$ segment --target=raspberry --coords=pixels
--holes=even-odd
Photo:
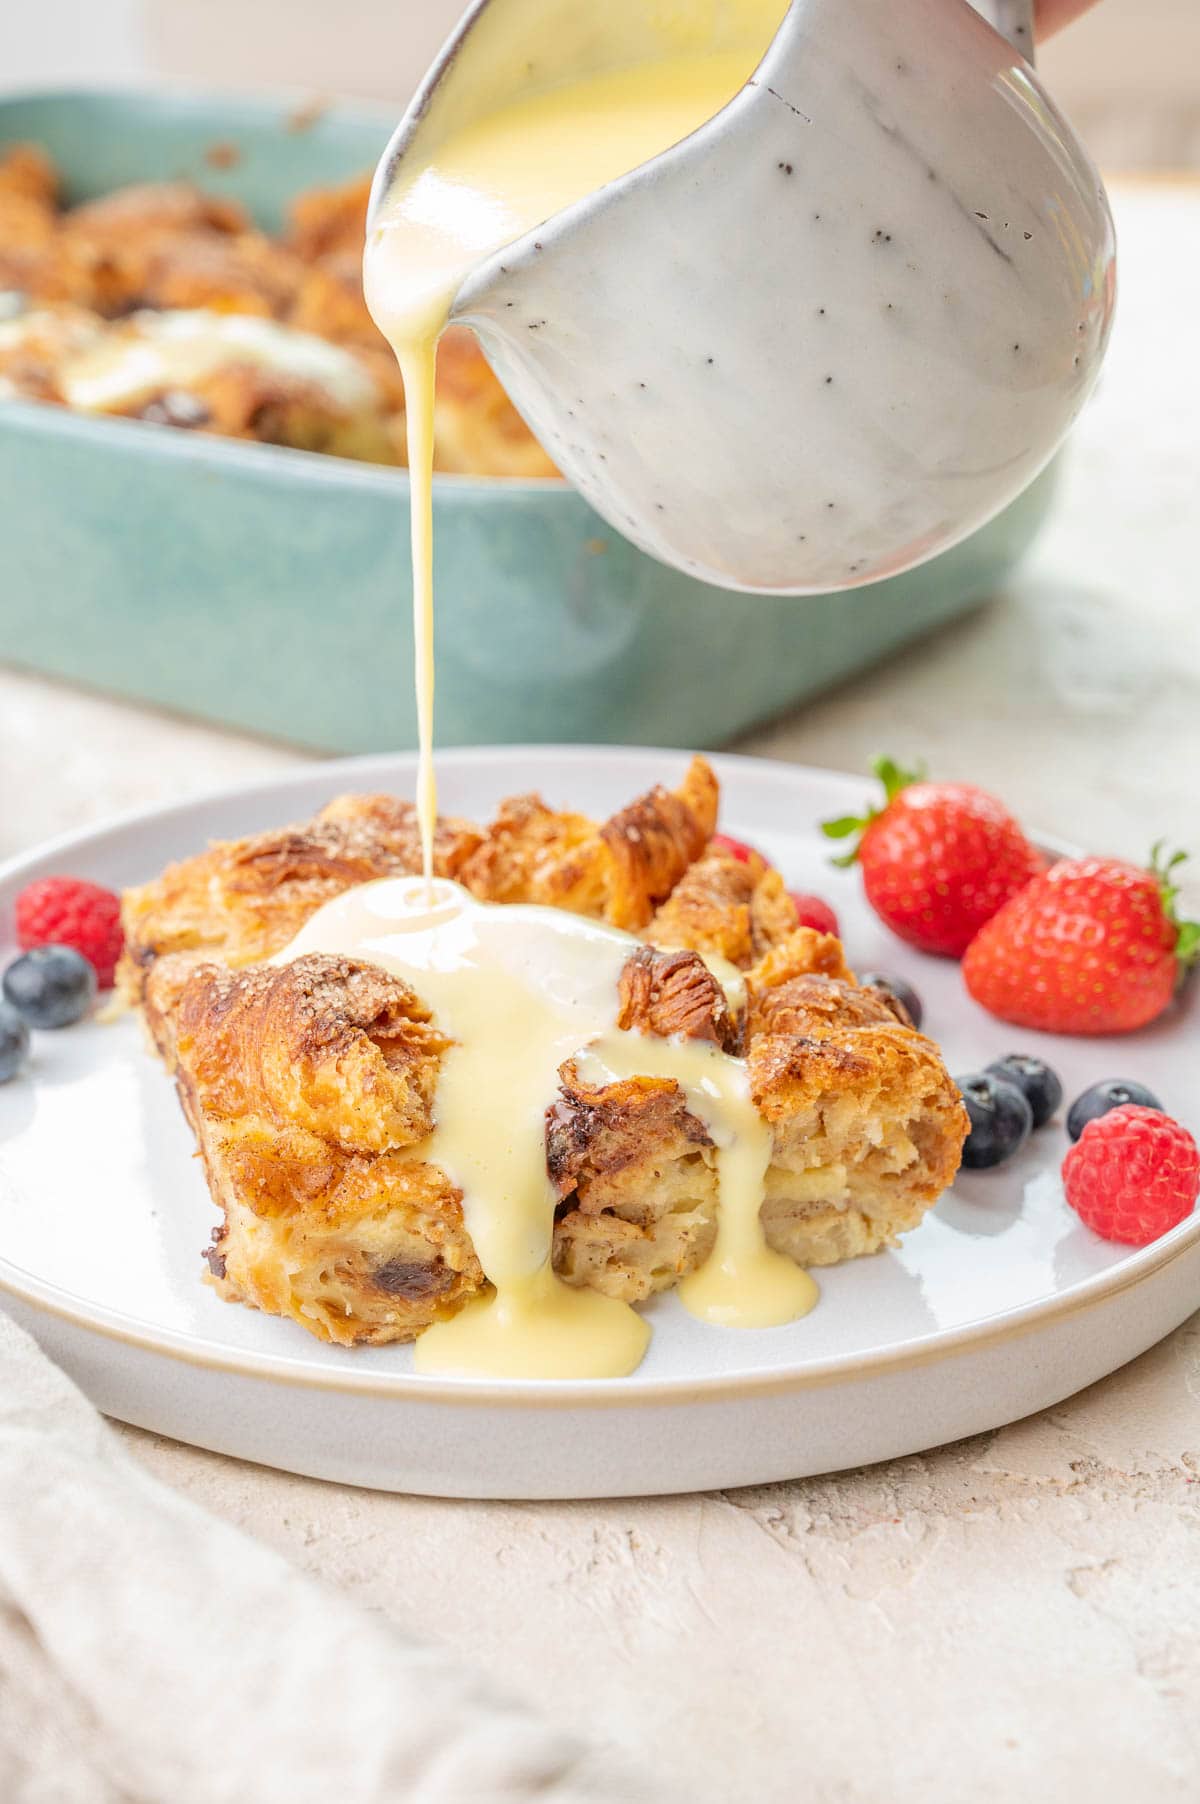
[[[1062,1172],[1067,1201],[1088,1227],[1105,1239],[1132,1245],[1146,1245],[1182,1221],[1191,1211],[1200,1191],[1200,1148],[1187,1130],[1160,1111],[1129,1103],[1090,1121],[1064,1160]]]
[[[22,891],[16,901],[16,926],[19,945],[23,951],[50,944],[69,946],[84,956],[95,969],[99,988],[111,988],[124,941],[120,920],[120,898],[113,892],[87,880],[65,876],[55,876],[33,882]]]
[[[840,929],[836,915],[828,904],[815,895],[794,891],[789,893],[797,911],[798,924],[840,938]]]
[[[723,852],[742,863],[749,863],[755,855],[753,848],[746,843],[723,833],[717,833],[712,836],[710,846]]]

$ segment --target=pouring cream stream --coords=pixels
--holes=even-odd
[[[811,1308],[818,1292],[807,1274],[767,1247],[759,1219],[771,1137],[752,1107],[745,1064],[704,1042],[655,1039],[616,1030],[619,972],[638,942],[605,926],[557,910],[480,904],[456,885],[434,880],[432,852],[437,800],[433,758],[434,644],[432,488],[436,351],[456,294],[472,268],[558,211],[668,149],[721,110],[751,75],[765,46],[749,42],[738,52],[682,54],[532,94],[443,139],[386,194],[365,248],[364,283],[369,309],[398,356],[406,390],[419,752],[418,796],[424,879],[366,885],[322,907],[280,958],[312,951],[354,953],[412,982],[455,1043],[442,1061],[435,1133],[413,1154],[442,1167],[463,1191],[465,1220],[493,1292],[424,1332],[415,1350],[418,1369],[518,1377],[593,1377],[625,1374],[639,1363],[649,1338],[649,1327],[626,1303],[561,1283],[551,1266],[555,1200],[545,1165],[545,1117],[563,1061],[576,1056],[596,1082],[641,1075],[673,1078],[715,1143],[719,1193],[718,1237],[712,1257],[680,1287],[685,1306],[703,1319],[728,1325],[765,1326],[790,1320]]]
[[[414,631],[419,735],[418,800],[426,881],[431,880],[436,794],[433,758],[434,656],[432,485],[436,348],[458,289],[473,267],[568,205],[660,154],[716,114],[751,76],[764,48],[760,43],[743,51],[684,56],[597,76],[538,94],[502,109],[434,147],[428,159],[411,173],[404,169],[372,229],[364,253],[364,287],[369,310],[397,355],[404,381],[411,499]]]

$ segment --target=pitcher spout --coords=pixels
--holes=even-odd
[[[737,589],[798,593],[854,587],[903,570],[962,539],[1012,500],[1050,459],[1091,388],[1108,338],[1115,289],[1112,223],[1097,172],[1023,58],[961,0],[796,0],[780,23],[778,5],[675,10],[686,24],[647,38],[652,7],[630,1],[601,9],[531,0],[487,0],[476,7],[407,121],[391,171],[528,91],[626,67],[669,67],[716,44],[715,31],[761,29],[728,101],[671,148],[567,206],[478,263],[456,291],[450,316],[473,327],[508,393],[563,472],[611,524],[646,551],[696,576]]]

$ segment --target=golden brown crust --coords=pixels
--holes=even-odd
[[[382,877],[418,873],[421,867],[420,837],[414,804],[384,795],[335,797],[311,822],[234,841],[215,842],[205,853],[168,867],[154,882],[124,893],[122,914],[127,946],[117,979],[122,992],[134,1001],[141,999],[148,971],[156,960],[170,953],[202,952],[238,967],[269,957],[284,947],[319,906],[356,884]],[[435,869],[440,876],[455,877],[481,837],[469,823],[448,817],[439,822],[434,847]]]
[[[361,264],[365,232],[365,219],[372,178],[368,172],[337,185],[312,189],[295,197],[288,207],[288,225],[285,241],[298,256],[310,263],[346,252],[353,254]]]
[[[310,956],[283,966],[231,969],[278,950],[320,903],[362,878],[418,868],[419,850],[411,805],[380,795],[338,797],[309,825],[214,847],[127,899],[129,987],[142,990],[145,1019],[165,1060],[177,1063],[179,1089],[225,1222],[209,1258],[221,1293],[288,1316],[315,1333],[346,1343],[408,1338],[479,1291],[483,1281],[452,1182],[417,1156],[436,1114],[436,1077],[445,1042],[412,989],[361,961]],[[935,1047],[904,1022],[882,994],[856,985],[836,938],[793,925],[779,876],[757,858],[744,865],[706,847],[715,817],[715,782],[698,760],[677,792],[655,789],[601,825],[525,797],[504,804],[489,829],[444,822],[438,837],[438,868],[497,900],[545,902],[555,895],[603,917],[639,901],[650,935],[693,936],[707,953],[734,951],[745,972],[746,1008],[739,1028],[753,1099],[773,1138],[761,1217],[769,1244],[806,1264],[820,1264],[873,1251],[915,1224],[953,1177],[966,1128],[964,1108]],[[590,1086],[568,1062],[546,1124],[547,1165],[559,1202],[554,1238],[554,1266],[566,1280],[634,1301],[674,1284],[707,1256],[717,1232],[717,1149],[673,1081],[646,1077]],[[721,988],[696,951],[646,943],[625,964],[616,1001],[619,1028],[703,1038],[731,1050],[736,1032]],[[674,872],[674,896],[655,897]]]
[[[287,324],[357,350],[377,352],[393,374],[392,401],[398,408],[403,408],[403,385],[394,358],[383,342],[366,306],[361,283],[361,257],[361,252],[342,258],[331,258],[322,264],[305,267],[287,313]]]
[[[59,237],[58,178],[54,165],[38,145],[15,142],[0,153],[0,290],[16,292],[34,299],[87,307],[92,305],[93,284],[89,265],[91,259],[61,245]]]
[[[390,1152],[371,1157],[343,1152],[297,1130],[265,1133],[253,1122],[226,1124],[202,1121],[199,1139],[213,1194],[225,1216],[206,1255],[215,1288],[224,1298],[290,1318],[319,1338],[350,1346],[411,1340],[434,1321],[446,1318],[484,1287],[484,1278],[463,1225],[460,1193],[440,1169]]]
[[[706,1257],[715,1236],[716,1180],[715,1149],[703,1124],[688,1111],[683,1094],[671,1079],[636,1078],[595,1086],[581,1080],[572,1062],[560,1071],[560,1096],[547,1113],[547,1168],[561,1204],[554,1237],[554,1267],[564,1279],[634,1302],[669,1287]]]
[[[968,1124],[960,1098],[935,1045],[902,1021],[880,993],[855,984],[836,938],[801,927],[786,935],[748,971],[744,1047],[755,1108],[772,1130],[773,1150],[761,1215],[768,1244],[804,1265],[821,1265],[873,1252],[913,1227],[954,1178]],[[657,1121],[641,1124],[628,1096],[613,1088],[588,1092],[568,1081],[550,1118],[555,1186],[564,1201],[554,1257],[564,1277],[634,1300],[677,1281],[705,1257],[715,1235],[716,1186],[711,1159],[699,1160]],[[685,1102],[676,1090],[672,1104],[659,1099],[659,1112],[676,1123]],[[705,873],[704,906],[711,909],[713,890]],[[744,879],[732,893],[747,893]]]
[[[796,910],[779,873],[756,854],[741,861],[719,847],[710,847],[682,876],[670,895],[657,910],[646,931],[646,938],[662,946],[680,946],[719,955],[743,970],[796,928]]]
[[[733,1051],[737,1030],[723,989],[696,953],[681,951],[664,952],[646,945],[631,955],[620,975],[617,1026],[621,1030],[634,1030],[662,1037],[678,1036],[708,1040],[726,1051]]]
[[[157,880],[126,892],[122,906],[127,948],[118,980],[127,998],[141,1000],[147,971],[157,959],[171,953],[202,952],[237,967],[271,956],[287,943],[320,905],[359,882],[421,870],[420,838],[414,805],[390,795],[345,795],[332,800],[312,821],[235,841],[216,842],[204,853],[168,867]],[[557,905],[609,919],[636,912],[648,920],[658,887],[686,869],[688,859],[710,836],[716,809],[715,779],[705,761],[696,759],[677,792],[655,789],[598,827],[584,816],[550,809],[536,797],[517,797],[502,803],[491,826],[483,830],[457,818],[440,819],[434,839],[435,873],[461,882],[483,900]],[[623,858],[614,857],[612,844],[623,847]]]
[[[447,1041],[429,1022],[428,1011],[406,984],[359,960],[310,954],[287,965],[236,972],[210,964],[194,967],[184,982],[175,1013],[175,1051],[180,1099],[196,1134],[212,1191],[225,1216],[208,1256],[213,1281],[224,1296],[291,1317],[321,1337],[347,1344],[410,1338],[478,1292],[484,1280],[462,1220],[461,1194],[443,1172],[407,1151],[430,1133],[438,1066]]]
[[[584,815],[551,809],[537,795],[522,795],[503,800],[488,830],[462,865],[458,879],[481,900],[506,903],[538,902],[542,900],[557,867],[574,849],[594,838],[594,824]]]
[[[836,936],[808,927],[795,927],[761,955],[745,976],[749,1010],[753,1011],[757,1000],[769,990],[798,977],[814,974],[853,983],[854,978],[846,963],[842,943]]]
[[[190,378],[185,387],[139,397],[110,410],[126,417],[385,464],[406,462],[403,383],[393,356],[373,323],[363,298],[361,270],[369,176],[296,197],[288,231],[278,240],[256,230],[242,206],[181,181],[137,184],[62,211],[55,166],[38,146],[17,144],[0,153],[0,289],[21,293],[32,304],[85,310],[99,334],[125,332],[124,317],[139,309],[195,309],[260,316],[339,344],[363,369],[377,398],[346,408],[322,386],[238,362],[233,351],[215,376]],[[436,470],[521,478],[558,475],[554,465],[511,404],[470,331],[453,328],[442,341],[435,415]],[[61,402],[71,347],[63,340],[52,358],[9,379],[9,389],[23,397]]]
[[[70,210],[69,229],[96,242],[105,241],[124,246],[131,238],[200,231],[222,234],[242,233],[251,230],[250,217],[238,202],[213,196],[186,181],[133,183]]]
[[[189,246],[199,255],[206,243],[218,248],[234,236],[252,233],[249,217],[237,203],[210,196],[188,182],[133,184],[63,213],[56,220],[49,261],[59,260],[78,271],[79,291],[71,296],[105,316],[119,316],[145,304],[180,305],[177,301],[151,301],[157,283],[156,270],[173,256],[187,257]]]
[[[32,204],[44,212],[52,214],[59,202],[59,177],[54,163],[42,147],[34,143],[17,141],[6,146],[0,156],[0,208],[10,200],[21,200]]]
[[[716,827],[719,793],[716,778],[706,760],[698,756],[693,759],[678,790],[668,791],[658,786],[605,823],[599,834],[613,861],[605,914],[614,925],[633,931],[646,927],[656,908],[669,897],[690,865],[699,857]]]
[[[856,986],[852,981],[811,972],[754,992],[748,1007],[746,1031],[749,1040],[768,1033],[823,1037],[873,1025],[892,1025],[900,1018],[881,992]]]
[[[142,970],[127,977],[118,969],[118,983],[124,990],[125,1000],[132,1000],[132,977],[136,975],[141,983],[140,1009],[150,1042],[169,1071],[175,1071],[176,1047],[180,1002],[189,979],[199,967],[213,965],[207,950],[165,952]]]
[[[803,1264],[825,1264],[890,1244],[916,1224],[954,1179],[968,1125],[961,1098],[933,1043],[898,1022],[867,1022],[830,1031],[826,1020],[819,1018],[820,1031],[808,1035],[764,1033],[751,1043],[747,1056],[752,1098],[760,1115],[772,1128],[774,1150],[763,1217],[769,1243]]]
[[[194,969],[184,985],[177,1008],[175,1054],[199,1110],[226,1119],[249,1115],[279,1127],[292,1125],[348,1150],[371,1153],[410,1145],[430,1134],[438,1066],[448,1041],[430,1022],[430,1012],[407,984],[374,966],[350,958],[309,954],[280,967],[260,966],[238,972],[210,963]]]
[[[261,234],[249,230],[230,237],[210,232],[189,234],[149,248],[130,277],[137,287],[129,299],[139,307],[155,309],[197,309],[283,319],[298,293],[305,274],[303,266],[286,251]]]
[[[657,786],[597,826],[581,815],[550,810],[537,796],[520,797],[504,803],[478,851],[462,865],[461,881],[483,900],[536,903],[594,916],[631,932],[643,928],[705,846],[715,827],[718,794],[715,776],[704,758],[694,758],[677,790]]]

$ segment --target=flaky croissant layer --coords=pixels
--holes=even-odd
[[[419,845],[412,805],[383,795],[336,799],[309,824],[215,846],[126,897],[127,954],[121,977],[175,1078],[222,1218],[207,1259],[222,1295],[293,1319],[319,1337],[345,1344],[406,1340],[457,1309],[486,1283],[464,1224],[461,1193],[442,1170],[419,1157],[435,1118],[438,1071],[447,1043],[420,997],[404,982],[360,960],[312,953],[282,966],[263,966],[323,903],[360,881],[419,869]],[[706,1039],[745,1058],[755,1107],[772,1132],[773,1154],[761,1216],[768,1243],[804,1264],[824,1264],[876,1250],[916,1224],[954,1177],[966,1128],[965,1109],[937,1051],[881,993],[856,986],[837,940],[798,926],[780,875],[755,856],[742,863],[713,845],[718,784],[705,760],[694,760],[678,790],[657,787],[602,824],[524,796],[503,804],[489,828],[451,819],[438,825],[436,868],[488,901],[550,904],[607,920],[643,936],[622,972],[614,1013],[621,1028]],[[715,1147],[674,1081],[645,1077],[591,1087],[568,1061],[546,1112],[547,1167],[557,1199],[553,1262],[564,1280],[633,1302],[672,1286],[705,1259],[715,1238],[718,1203]],[[718,955],[745,972],[745,1007],[738,1018],[701,955]]]

